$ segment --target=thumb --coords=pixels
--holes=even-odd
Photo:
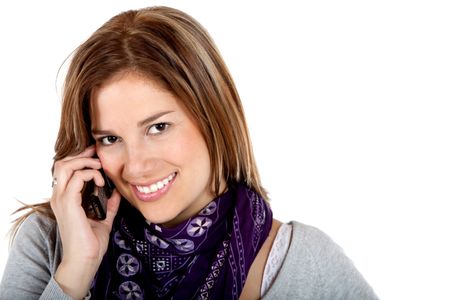
[[[107,211],[105,220],[103,220],[103,223],[107,224],[109,228],[111,228],[115,217],[118,211],[121,199],[121,195],[115,188],[110,198],[108,199],[107,204]]]

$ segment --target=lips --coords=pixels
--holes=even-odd
[[[155,200],[165,194],[172,184],[177,175],[176,171],[165,178],[151,184],[147,185],[132,185],[134,191],[136,195],[140,200],[145,201]]]

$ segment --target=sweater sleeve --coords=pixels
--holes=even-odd
[[[302,224],[297,222],[293,222],[293,233],[290,246],[284,262],[275,281],[263,299],[314,299],[333,300],[338,299],[353,300],[367,300],[378,299],[373,290],[356,268],[352,262],[344,253],[342,249],[325,234],[316,228]]]
[[[60,287],[52,277],[59,263],[61,251],[57,238],[56,223],[52,220],[33,212],[24,222],[19,229],[11,247],[8,259],[0,286],[0,299],[15,299],[19,300],[42,299],[70,300],[71,298],[63,293]]]

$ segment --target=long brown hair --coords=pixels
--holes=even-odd
[[[127,11],[114,16],[90,36],[74,53],[65,79],[63,95],[60,127],[55,146],[55,161],[70,155],[78,154],[94,142],[91,135],[91,121],[89,113],[89,102],[93,90],[119,72],[129,71],[138,73],[155,81],[175,95],[197,122],[209,150],[212,172],[211,183],[212,191],[217,195],[220,190],[220,179],[225,178],[226,182],[244,182],[267,199],[267,195],[261,184],[240,99],[230,74],[213,41],[205,29],[194,19],[185,13],[175,9],[166,7],[151,7],[143,9]],[[53,216],[48,201],[37,205],[24,207]],[[26,218],[27,214],[18,219],[17,226]]]

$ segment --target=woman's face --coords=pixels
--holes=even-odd
[[[111,178],[119,192],[151,222],[168,226],[173,226],[194,215],[213,199],[209,183],[211,175],[210,160],[207,146],[198,128],[192,119],[174,96],[161,88],[153,81],[132,73],[124,73],[108,81],[95,91],[92,98],[91,114],[92,118],[92,133],[96,141],[97,154],[108,177]]]

